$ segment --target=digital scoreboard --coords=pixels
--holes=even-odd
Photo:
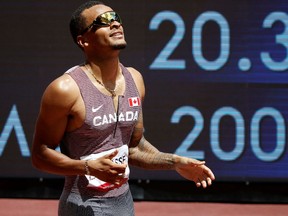
[[[143,75],[146,87],[146,97],[143,105],[144,113],[145,137],[160,150],[202,160],[212,169],[218,180],[233,181],[288,181],[287,134],[288,100],[288,3],[283,0],[267,1],[269,0],[255,1],[242,0],[232,1],[223,0],[215,1],[176,1],[112,0],[105,2],[119,13],[122,19],[128,46],[121,54],[121,62],[126,66],[135,67]],[[1,177],[55,177],[35,170],[30,161],[33,132],[42,93],[49,82],[59,76],[69,68],[84,61],[81,51],[73,42],[69,34],[68,23],[72,12],[83,1],[63,1],[59,2],[41,1],[1,2],[1,26],[5,30],[0,36],[2,43],[1,49],[0,88],[2,93],[0,97],[0,161]],[[131,179],[182,179],[175,173],[143,170],[132,168]]]

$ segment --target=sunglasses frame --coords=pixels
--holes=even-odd
[[[82,35],[88,31],[90,29],[95,26],[100,27],[105,27],[110,26],[112,22],[116,21],[120,23],[121,25],[122,23],[122,21],[119,15],[120,14],[116,14],[118,13],[114,11],[108,11],[106,12],[105,12],[97,16],[90,25],[89,25],[81,32],[81,36]],[[112,19],[108,21],[110,23],[104,23],[100,21],[103,19],[103,15],[108,14],[106,13],[113,14],[114,19]],[[105,16],[104,19],[106,19]]]

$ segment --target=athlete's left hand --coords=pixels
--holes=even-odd
[[[215,177],[212,171],[206,166],[204,161],[200,161],[195,159],[184,157],[183,157],[176,155],[175,158],[175,170],[183,177],[189,180],[194,181],[197,187],[201,187],[205,188],[210,185],[211,185],[213,180],[215,180]]]

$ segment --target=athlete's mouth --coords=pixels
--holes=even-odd
[[[123,36],[123,32],[119,31],[115,31],[117,32],[112,32],[114,33],[110,34],[110,37],[122,37]]]

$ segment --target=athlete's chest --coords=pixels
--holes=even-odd
[[[86,117],[85,121],[93,127],[98,127],[107,125],[107,126],[115,124],[127,124],[132,123],[137,121],[141,107],[140,98],[136,97],[135,98],[138,102],[137,106],[132,104],[131,101],[134,97],[129,97],[122,95],[116,96],[117,100],[111,97],[105,97],[101,100],[93,101],[95,103],[85,104],[86,108]]]

